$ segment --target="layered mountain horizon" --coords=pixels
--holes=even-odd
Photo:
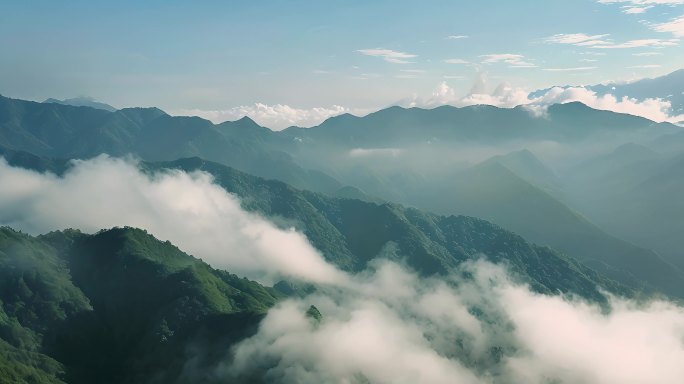
[[[683,0],[582,0],[539,4],[533,1],[451,2],[358,1],[338,2],[101,2],[24,0],[0,5],[0,276],[0,384],[194,384],[198,383],[369,384],[545,384],[684,383],[684,53]]]
[[[680,69],[664,75],[652,78],[644,78],[623,82],[613,83],[609,82],[592,85],[561,85],[529,92],[528,102],[515,105],[520,107],[530,104],[536,106],[531,110],[537,112],[537,107],[544,108],[555,104],[580,103],[595,109],[610,111],[653,119],[653,115],[642,116],[637,109],[632,112],[609,105],[600,105],[592,106],[591,100],[583,100],[579,98],[575,100],[550,99],[549,101],[535,104],[535,99],[543,99],[552,90],[584,89],[594,92],[599,96],[609,95],[621,99],[625,97],[642,102],[648,99],[657,100],[664,100],[669,102],[669,112],[673,117],[684,113],[684,101],[680,92],[676,92],[684,83],[684,69]],[[75,106],[84,106],[114,112],[118,109],[87,95],[64,99],[48,98],[42,103],[54,103]],[[326,117],[317,124],[309,127],[315,127],[334,117],[349,115],[353,117],[360,117],[386,109],[397,107],[405,109],[417,108],[422,109],[433,109],[442,106],[451,106],[459,108],[481,105],[492,105],[483,100],[481,104],[463,105],[450,105],[448,101],[444,101],[443,104],[419,106],[392,105],[362,114],[356,114],[352,111]],[[241,117],[231,120],[217,121],[203,117],[206,120],[211,120],[216,124],[235,122],[246,118],[259,125],[245,112]],[[266,125],[261,126],[274,130],[303,128],[295,125],[279,129]],[[200,110],[185,109],[189,112],[203,112]],[[497,107],[508,109],[516,106],[505,106],[507,107]],[[174,113],[173,116],[180,116]]]
[[[338,196],[349,196],[371,201],[395,201],[442,214],[465,214],[486,218],[542,244],[556,248],[605,272],[614,270],[622,257],[659,261],[663,272],[682,274],[677,266],[683,262],[675,246],[656,248],[668,261],[649,250],[655,243],[651,241],[634,241],[634,235],[619,239],[612,226],[601,229],[587,218],[605,221],[584,205],[575,187],[566,183],[574,179],[555,176],[555,168],[572,175],[575,167],[581,166],[585,153],[563,155],[564,147],[603,147],[607,150],[620,143],[613,137],[619,132],[619,140],[649,144],[660,137],[681,134],[679,127],[666,123],[656,124],[643,118],[595,110],[577,102],[550,106],[545,117],[539,117],[522,108],[506,109],[486,106],[456,107],[443,106],[430,110],[394,107],[361,117],[345,115],[331,118],[317,127],[305,129],[293,128],[274,133],[248,118],[216,125],[197,117],[172,117],[155,108],[129,108],[112,112],[30,102],[3,98],[5,117],[2,127],[5,139],[0,144],[5,156],[21,156],[21,151],[55,159],[88,158],[104,153],[115,156],[132,155],[151,161],[162,161],[191,156],[221,163],[262,177],[284,181],[296,187]],[[424,154],[428,152],[445,154],[436,157],[439,163],[431,163]],[[48,124],[61,126],[61,131],[44,131],[40,127]],[[654,273],[650,280],[675,286]],[[532,151],[543,152],[547,159],[541,160]],[[466,146],[468,151],[460,156],[458,149]],[[543,216],[532,216],[537,209]],[[637,157],[636,162],[651,160]],[[554,142],[556,147],[543,148]],[[631,161],[629,154],[622,162]],[[635,271],[646,272],[641,266]]]
[[[505,109],[488,106],[386,109],[363,117],[344,115],[330,118],[317,127],[272,131],[247,118],[217,125],[197,117],[173,117],[156,108],[129,108],[113,111],[54,103],[37,103],[1,97],[0,102],[0,178],[18,180],[24,197],[6,191],[0,194],[4,241],[3,356],[6,377],[73,382],[175,381],[262,378],[260,368],[231,367],[230,372],[216,376],[215,366],[235,358],[222,350],[261,337],[256,326],[277,302],[300,301],[299,316],[324,323],[331,309],[314,297],[332,285],[346,291],[348,276],[377,273],[384,268],[403,268],[423,278],[461,274],[474,263],[503,265],[513,284],[524,284],[531,293],[574,295],[600,306],[615,305],[613,295],[645,299],[659,296],[684,300],[684,256],[679,251],[680,208],[665,205],[677,191],[677,162],[683,153],[658,143],[663,139],[682,135],[679,126],[596,109],[577,102],[550,106],[543,118],[523,108]],[[228,210],[213,196],[210,206],[190,215],[170,206],[176,200],[163,192],[185,179],[204,188],[217,188],[240,199],[238,205]],[[281,266],[270,245],[260,249],[260,239],[300,234],[316,249],[300,262],[304,270]],[[611,203],[627,204],[657,194],[652,207],[640,201],[635,214],[644,221],[643,209],[669,210],[671,222],[654,219],[651,233],[629,229],[630,211],[621,209],[621,226],[612,223]],[[117,279],[130,279],[130,272],[154,288],[166,284],[195,284],[192,291],[170,285],[168,291],[181,295],[160,300],[146,293],[141,299],[158,306],[141,313]],[[215,230],[193,233],[191,217],[213,215],[212,211],[224,213],[214,219],[217,239],[229,231],[245,232],[218,249],[239,249],[247,254],[232,261],[200,244],[212,244]],[[43,201],[62,201],[68,195],[79,196],[80,216],[40,208]],[[187,247],[212,267],[200,263],[152,234]],[[501,369],[501,358],[470,356],[480,366]],[[500,339],[492,345],[504,356],[522,347]],[[248,233],[264,226],[253,221],[273,220],[273,228],[254,237]],[[182,350],[199,343],[203,352],[185,361]],[[17,262],[28,257],[32,278],[14,268]],[[106,360],[100,360],[102,347],[119,351]],[[130,189],[159,191],[141,198]],[[172,370],[159,360],[172,357],[177,361]],[[263,283],[235,280],[242,274]],[[458,284],[482,284],[477,277]],[[115,316],[122,311],[128,315],[124,323]],[[142,218],[155,216],[171,225]],[[483,267],[465,274],[478,277]],[[217,187],[202,183],[203,174]],[[661,164],[674,164],[668,174]],[[218,333],[227,336],[210,341]]]

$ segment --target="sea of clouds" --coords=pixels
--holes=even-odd
[[[329,264],[299,231],[278,227],[266,218],[242,209],[239,199],[214,183],[211,176],[202,172],[163,171],[152,174],[141,172],[135,160],[104,157],[75,162],[63,176],[31,171],[0,162],[0,224],[36,234],[69,227],[91,232],[114,226],[142,227],[160,239],[168,240],[215,267],[268,282],[283,278],[316,284],[318,289],[307,297],[286,299],[267,313],[256,334],[227,350],[224,362],[212,370],[211,375],[228,380],[257,377],[268,382],[301,383],[671,383],[684,383],[684,308],[668,301],[637,302],[626,298],[609,297],[610,309],[567,295],[548,296],[537,294],[510,276],[504,267],[481,260],[468,261],[447,277],[422,277],[401,265],[380,258],[372,262],[367,270],[352,275]],[[323,313],[321,322],[305,316],[312,303]]]

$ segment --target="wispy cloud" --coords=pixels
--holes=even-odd
[[[378,57],[383,59],[388,62],[398,64],[407,64],[411,62],[406,60],[407,59],[415,58],[418,55],[387,49],[381,48],[376,48],[372,49],[365,49],[357,50],[356,52],[369,56]]]
[[[611,44],[603,46],[595,46],[592,48],[609,49],[637,48],[644,47],[664,47],[679,46],[679,39],[637,39],[618,44]]]
[[[631,55],[639,57],[644,57],[662,55],[662,53],[658,52],[642,52],[640,53],[634,53]]]
[[[450,35],[445,38],[448,40],[456,40],[465,39],[469,38],[469,36],[465,35]]]
[[[598,68],[596,67],[590,66],[586,66],[584,67],[578,67],[558,68],[545,68],[541,69],[544,71],[553,72],[566,72],[585,71],[592,70]]]
[[[667,32],[671,33],[675,36],[680,37],[684,37],[684,15],[674,19],[668,22],[653,25],[652,29],[659,32]]]
[[[589,46],[601,44],[610,44],[606,41],[600,40],[610,35],[606,34],[596,35],[589,35],[582,33],[575,33],[573,34],[557,34],[546,38],[545,41],[549,43],[570,44],[580,46]]]
[[[479,57],[483,58],[482,64],[506,63],[512,68],[532,68],[538,66],[526,60],[524,56],[519,54],[508,54],[494,54],[482,55]]]
[[[456,58],[452,58],[454,59],[448,59],[444,60],[445,63],[452,64],[470,64],[470,62],[462,59]]]
[[[623,9],[623,13],[630,14],[640,14],[644,13],[649,9],[654,7],[652,6],[639,7],[633,6],[623,6],[622,9]]]
[[[598,0],[598,3],[607,4],[625,3],[634,6],[644,6],[665,5],[677,5],[684,4],[684,0]]]
[[[382,75],[378,73],[362,73],[359,75],[351,76],[348,78],[352,79],[361,80],[365,80],[374,79],[382,77]]]
[[[647,69],[660,68],[663,66],[656,64],[649,64],[645,65],[640,65],[630,66],[626,68],[637,69]]]
[[[426,71],[425,70],[415,69],[403,69],[399,72],[410,73],[417,74],[426,73]]]
[[[624,49],[648,47],[652,47],[659,48],[679,45],[679,39],[636,39],[620,43],[616,43],[609,39],[605,39],[609,36],[608,34],[596,35],[589,35],[582,33],[576,33],[572,34],[559,34],[548,37],[544,40],[548,43],[561,44],[566,44],[595,49]],[[662,29],[673,28],[675,27],[664,26],[664,23],[653,27],[655,29],[661,27]]]
[[[670,100],[649,98],[642,100],[626,97],[618,98],[611,94],[599,95],[589,89],[582,87],[571,87],[567,88],[555,87],[550,89],[541,96],[533,96],[525,89],[513,87],[506,83],[501,83],[491,92],[485,73],[480,73],[479,77],[468,94],[464,96],[457,96],[455,90],[443,82],[436,88],[430,97],[423,98],[416,95],[399,101],[395,104],[406,108],[413,107],[432,108],[442,105],[449,105],[461,107],[471,105],[490,105],[502,108],[512,108],[518,106],[523,106],[536,115],[543,115],[547,107],[554,104],[560,104],[579,101],[592,108],[639,116],[658,122],[678,122],[684,120],[684,116],[674,111]],[[545,68],[544,71],[586,74],[595,67],[570,67],[568,68]],[[649,68],[647,65],[639,68]]]

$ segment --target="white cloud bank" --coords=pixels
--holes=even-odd
[[[286,276],[317,282],[328,282],[342,279],[343,275],[325,262],[302,234],[293,230],[281,229],[261,217],[243,210],[238,199],[213,183],[212,177],[208,173],[171,171],[150,175],[141,173],[134,162],[102,156],[91,160],[75,162],[75,166],[62,177],[11,167],[0,157],[0,220],[0,224],[36,234],[58,229],[75,228],[88,232],[116,226],[131,226],[145,229],[158,238],[171,241],[182,249],[218,268],[225,268],[237,274],[259,279],[268,279]]]
[[[389,261],[376,261],[369,270],[350,277],[324,261],[300,233],[280,229],[260,217],[242,210],[237,199],[214,184],[207,173],[170,171],[150,175],[141,173],[133,162],[102,157],[77,163],[63,178],[12,167],[0,159],[0,222],[35,234],[68,226],[93,231],[104,227],[130,225],[144,228],[161,239],[167,239],[218,267],[253,276],[284,276],[323,284],[319,292],[302,299],[286,300],[269,312],[255,335],[238,344],[223,365],[214,369],[215,378],[235,379],[250,375],[263,376],[267,382],[302,383],[340,382],[445,383],[583,383],[592,384],[657,382],[663,384],[684,383],[684,308],[660,301],[639,304],[623,299],[611,298],[612,312],[570,297],[542,296],[511,280],[502,268],[482,261],[465,263],[460,271],[447,278],[422,278]],[[315,304],[324,316],[319,324],[303,315],[310,304]],[[385,253],[397,253],[396,247],[386,246]]]
[[[390,262],[376,262],[374,271],[355,276],[350,282],[302,299],[286,301],[269,312],[257,334],[239,344],[233,351],[232,357],[214,373],[226,379],[239,379],[256,372],[267,382],[298,383],[360,383],[371,382],[394,383],[572,383],[601,384],[628,383],[681,383],[684,379],[684,309],[665,302],[654,302],[642,305],[619,299],[612,299],[613,311],[605,313],[597,306],[574,299],[535,294],[525,286],[513,283],[502,268],[485,262],[466,263],[462,271],[474,276],[473,280],[455,276],[448,279],[421,278]],[[323,319],[319,324],[304,315],[310,303],[322,312]]]
[[[553,104],[562,104],[570,102],[581,102],[595,109],[613,111],[613,112],[629,114],[646,118],[658,122],[677,122],[683,119],[684,115],[673,116],[671,102],[667,100],[650,98],[642,100],[639,100],[625,96],[619,99],[610,94],[602,95],[597,95],[595,92],[583,87],[576,87],[566,88],[554,87],[548,91],[542,96],[534,100],[530,105],[532,107],[539,107],[543,108]]]
[[[461,96],[457,96],[456,91],[445,82],[440,83],[429,98],[421,98],[416,96],[398,101],[394,104],[407,108],[415,107],[426,108],[432,108],[442,105],[450,105],[459,107],[475,105],[490,105],[502,108],[511,108],[523,105],[536,115],[543,115],[547,107],[554,104],[563,104],[571,102],[580,102],[592,108],[643,117],[658,122],[668,122],[677,123],[684,120],[684,115],[674,115],[670,101],[658,98],[650,98],[639,100],[625,96],[619,99],[610,94],[600,95],[586,87],[553,87],[540,96],[531,97],[529,92],[521,88],[516,88],[505,82],[500,84],[493,91],[488,91],[488,82],[485,74],[482,72],[468,94]],[[569,68],[567,69],[548,69],[551,70],[585,70],[589,68]]]
[[[246,116],[252,119],[260,125],[267,127],[273,130],[281,130],[291,126],[310,127],[320,124],[325,119],[345,113],[356,112],[344,107],[336,105],[329,107],[316,107],[307,109],[295,108],[287,105],[281,104],[270,105],[261,103],[256,103],[253,105],[239,106],[224,110],[185,109],[169,112],[174,115],[189,115],[202,117],[215,123],[219,123],[227,121],[234,121]]]
[[[459,96],[445,81],[439,84],[430,96],[424,98],[414,95],[392,104],[408,108],[415,107],[432,108],[443,105],[451,105],[460,107],[474,105],[491,105],[503,108],[511,108],[522,105],[528,105],[533,109],[543,109],[551,104],[579,101],[593,108],[640,116],[659,122],[678,122],[684,120],[684,115],[673,116],[670,101],[662,99],[649,99],[641,100],[625,97],[619,100],[610,94],[599,96],[584,87],[567,88],[568,92],[559,93],[557,88],[550,89],[547,95],[536,98],[529,97],[529,91],[522,88],[513,87],[505,81],[489,92],[485,74],[481,74],[469,93]],[[261,125],[276,131],[292,126],[309,128],[320,124],[328,118],[347,113],[363,116],[376,109],[352,109],[337,105],[326,107],[300,109],[281,104],[271,105],[256,103],[251,106],[241,106],[223,110],[210,110],[192,109],[172,111],[172,115],[189,115],[202,117],[215,123],[237,120],[246,116]],[[558,72],[578,72],[592,70],[596,67],[572,67],[570,68],[544,68],[543,71]],[[406,77],[415,77],[422,70],[405,70]],[[638,69],[657,68],[656,65],[633,66]],[[504,60],[518,60],[518,58],[496,58],[502,62],[512,64]],[[446,62],[461,63],[460,59],[451,59]],[[647,56],[643,52],[635,55]]]

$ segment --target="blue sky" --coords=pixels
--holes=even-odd
[[[684,0],[662,0],[396,1],[166,1],[53,1],[19,0],[1,2],[0,16],[0,93],[7,96],[37,100],[88,95],[119,107],[156,105],[168,110],[219,110],[262,103],[281,104],[304,109],[337,105],[353,109],[379,108],[412,95],[428,95],[444,81],[455,94],[467,94],[480,73],[486,73],[490,89],[502,82],[529,90],[555,85],[583,84],[657,76],[683,67]]]

